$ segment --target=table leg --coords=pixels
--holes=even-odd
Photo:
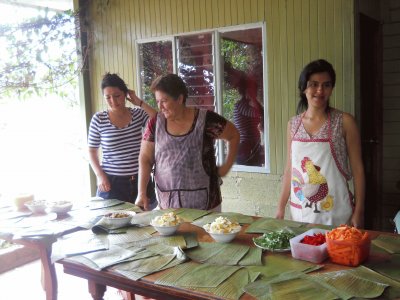
[[[41,278],[42,286],[45,291],[46,295],[46,300],[57,300],[58,286],[56,273],[55,266],[51,261],[51,257],[52,241],[49,245],[47,242],[45,247],[39,247],[40,252],[41,264]]]
[[[93,300],[102,300],[106,290],[106,286],[104,285],[102,285],[90,280],[88,280],[88,286],[89,292],[92,296]]]

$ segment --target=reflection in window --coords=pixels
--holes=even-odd
[[[161,75],[164,75],[169,73],[173,73],[172,41],[158,41],[156,42],[150,42],[139,44],[139,59],[140,81],[141,95],[144,100],[154,107],[158,107],[155,102],[154,97],[150,90],[150,86],[154,79]]]
[[[262,30],[258,28],[221,33],[221,55],[223,60],[224,70],[223,105],[223,112],[225,117],[233,122],[240,132],[240,142],[238,156],[236,162],[239,165],[254,166],[264,166],[265,162],[265,153],[263,137],[264,125],[263,71],[262,46]]]
[[[200,33],[176,36],[173,41],[169,38],[148,42],[139,42],[138,47],[139,52],[138,75],[140,82],[139,95],[156,108],[154,97],[150,91],[151,82],[158,76],[175,72],[183,79],[187,86],[189,94],[186,105],[216,111],[235,124],[241,135],[239,151],[235,166],[236,170],[253,171],[269,170],[268,158],[266,156],[268,145],[268,134],[265,130],[264,117],[265,110],[264,87],[263,30],[261,25],[253,28],[241,29],[231,28],[227,31],[223,29]],[[226,152],[224,148],[224,143],[217,143],[217,161],[224,161]],[[220,43],[214,43],[217,35]]]
[[[187,85],[189,94],[185,105],[212,110],[215,108],[214,100],[214,75],[213,52],[213,37],[211,33],[182,36],[177,38],[177,46],[178,74],[184,81]]]

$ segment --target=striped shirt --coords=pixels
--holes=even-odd
[[[258,127],[262,121],[262,107],[254,107],[249,104],[249,100],[246,98],[242,98],[241,100],[235,103],[233,114],[233,122],[235,126],[239,131],[240,135],[240,142],[244,142],[250,140],[257,142],[260,140],[260,133]]]
[[[140,150],[140,146],[142,137],[142,130],[148,120],[148,116],[142,109],[134,108],[129,108],[132,116],[131,122],[125,128],[118,128],[111,123],[107,111],[97,112],[92,118],[89,129],[88,146],[91,148],[102,148],[102,168],[104,172],[110,175],[123,176],[129,176],[138,174],[138,158]]]

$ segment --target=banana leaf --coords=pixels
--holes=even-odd
[[[89,267],[99,271],[103,269],[119,263],[132,257],[136,255],[140,251],[139,249],[129,250],[113,245],[107,250],[98,252],[90,253],[83,255],[76,256],[71,258],[71,260],[79,262],[84,264]]]
[[[291,280],[268,284],[268,294],[269,298],[259,298],[262,299],[269,299],[276,300],[274,299],[297,300],[309,300],[322,299],[326,300],[337,299],[337,296],[330,291],[312,281],[310,281],[304,278],[299,278]]]
[[[248,269],[254,272],[261,272],[261,280],[270,280],[282,273],[290,271],[308,272],[309,270],[313,270],[316,266],[315,264],[305,261],[293,259],[294,258],[284,255],[268,255],[263,257],[263,266],[247,266]]]
[[[258,248],[250,248],[248,253],[240,260],[238,264],[242,266],[251,266],[249,265],[257,266],[261,266],[262,264],[262,249]]]
[[[309,268],[302,272],[296,271],[289,271],[278,274],[278,275],[267,280],[259,280],[244,287],[244,291],[257,298],[258,299],[269,299],[271,296],[270,286],[272,283],[276,283],[302,278],[304,275],[304,273],[311,272],[319,268]]]
[[[124,269],[120,268],[120,265],[116,265],[113,269],[113,270],[122,275],[130,279],[134,280],[138,280],[141,278],[151,274],[155,272],[154,271],[142,272],[132,269],[134,268],[128,269],[129,268]],[[178,259],[175,257],[168,263],[163,266],[159,267],[160,268],[156,271],[166,270],[165,269],[173,268],[184,262],[183,260]]]
[[[383,235],[379,235],[376,239],[372,240],[372,243],[377,246],[383,249],[392,254],[400,254],[400,235],[399,237]]]
[[[224,247],[224,250],[220,252],[216,255],[207,260],[206,263],[218,265],[238,265],[239,261],[249,252],[250,247],[245,245],[233,244],[228,243],[226,247]]]
[[[321,273],[308,276],[307,278],[329,290],[340,298],[346,300],[355,297],[368,298],[372,298],[379,297],[383,292],[388,285],[374,280],[372,281],[360,276],[355,275],[358,273],[348,270],[341,270],[333,272]]]
[[[382,260],[384,261],[374,262],[366,261],[363,265],[375,271],[391,278],[400,282],[400,254],[393,254],[395,255],[391,255],[388,259]]]
[[[240,224],[250,224],[254,221],[252,217],[238,213],[228,212],[224,212],[222,213],[212,213],[192,222],[192,224],[201,227],[206,224],[214,222],[216,218],[221,217],[219,216],[227,217],[229,220],[238,222]]]
[[[215,288],[193,288],[197,290],[211,293],[219,297],[230,299],[239,299],[244,292],[243,288],[248,284],[252,282],[257,278],[258,274],[251,274],[248,270],[244,269],[240,269],[227,279]]]
[[[389,285],[385,290],[383,294],[380,298],[383,299],[400,299],[400,281],[394,279],[386,276],[375,271],[367,267],[363,266],[360,266],[349,271],[359,277],[372,281]],[[400,269],[396,269],[398,270],[393,270],[393,273],[397,271],[397,277]]]
[[[290,220],[283,220],[272,218],[263,217],[255,221],[247,228],[246,233],[263,233],[278,230],[283,229],[286,227],[296,228],[303,227],[305,232],[309,228],[304,228],[306,224],[307,223],[303,223]],[[298,233],[297,230],[296,233]]]
[[[177,286],[176,282],[183,276],[188,273],[195,269],[200,264],[190,261],[181,264],[163,273],[155,282],[155,284],[167,286]]]
[[[199,243],[199,246],[185,251],[186,255],[191,259],[197,262],[204,262],[210,259],[215,256],[219,253],[224,251],[228,244],[218,243]]]
[[[176,282],[177,286],[187,287],[191,288],[196,287],[216,287],[224,281],[241,268],[242,267],[236,266],[225,266],[219,265],[201,264],[180,278]]]
[[[131,242],[143,240],[151,238],[151,234],[157,231],[152,227],[131,227],[124,229],[125,231],[126,232],[119,234],[110,234],[106,236],[108,240],[111,245],[122,244],[130,243]]]
[[[121,204],[117,206],[113,207],[113,210],[123,210],[132,211],[138,213],[144,212],[139,207],[132,203],[126,202],[123,204]]]
[[[224,281],[216,287],[201,288],[199,287],[190,287],[190,289],[211,293],[219,297],[230,299],[239,299],[243,292],[243,287],[249,283],[254,281],[259,275],[259,273],[255,273],[245,269],[246,268],[242,268],[235,272],[229,277]],[[161,285],[172,286],[179,287],[178,280],[182,278],[187,276],[190,272],[195,272],[196,268],[201,265],[194,262],[186,262],[169,270],[159,277],[155,283]]]
[[[175,210],[175,214],[182,218],[185,222],[191,222],[204,216],[211,213],[210,211],[194,209],[184,208],[180,208]]]
[[[183,235],[174,235],[172,236],[153,236],[150,238],[142,240],[140,240],[128,243],[124,246],[127,248],[141,248],[146,247],[153,244],[162,244],[170,246],[178,246],[185,250],[186,246],[186,241]]]

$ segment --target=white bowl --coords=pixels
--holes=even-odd
[[[129,225],[132,219],[132,214],[125,212],[113,212],[105,215],[104,216],[105,219],[108,224],[113,226],[116,227],[123,227]]]
[[[217,242],[224,243],[228,243],[232,241],[236,236],[239,232],[240,231],[236,231],[228,233],[212,233],[207,231],[213,239]]]
[[[45,213],[46,207],[46,202],[42,200],[35,200],[27,202],[24,204],[32,213],[37,214],[41,214]]]
[[[173,235],[178,229],[180,225],[180,224],[172,226],[161,226],[150,224],[160,233],[158,234],[166,236],[171,235]]]
[[[54,202],[49,204],[50,211],[59,214],[65,214],[70,211],[73,205],[73,203],[69,201],[57,201],[59,202]]]

